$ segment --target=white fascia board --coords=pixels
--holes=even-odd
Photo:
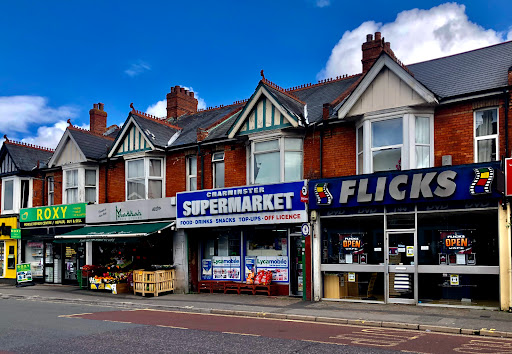
[[[260,87],[246,107],[243,114],[239,119],[228,136],[229,139],[233,138],[240,129],[242,125],[245,121],[262,95],[269,99],[271,102],[292,125],[292,126],[297,127],[299,122],[290,116],[290,115],[276,100],[268,91],[269,90],[264,89],[264,85],[261,85]]]
[[[49,159],[48,168],[55,167],[55,163],[58,158],[61,154],[67,143],[66,143],[68,136],[70,141],[75,145],[80,154],[82,161],[87,161],[87,159],[85,155],[82,151],[70,132],[69,133],[69,129],[66,129],[65,133],[63,135],[60,140],[58,145],[50,160]]]
[[[338,118],[341,119],[345,118],[348,113],[357,101],[370,85],[383,68],[385,66],[395,74],[403,81],[407,84],[421,97],[428,103],[439,103],[433,93],[417,80],[396,62],[387,55],[382,55],[375,63],[370,70],[356,88],[349,96],[338,111]]]
[[[148,138],[147,140],[146,137],[145,133],[133,118],[134,117],[130,116],[129,120],[124,124],[122,129],[116,140],[114,145],[111,148],[108,154],[108,158],[111,158],[117,150],[119,146],[120,143],[123,142],[126,136],[126,132],[127,132],[130,126],[130,123],[133,123],[143,134],[144,139],[145,139],[150,146],[152,150],[155,150],[155,147]]]

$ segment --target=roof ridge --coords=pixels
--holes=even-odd
[[[110,140],[114,140],[114,138],[106,136],[105,135],[96,133],[86,129],[75,126],[72,124],[70,119],[68,119],[67,121],[68,125],[69,123],[68,128],[78,131],[84,132],[92,135]]]
[[[212,111],[218,109],[224,108],[236,105],[241,104],[248,102],[249,99],[245,99],[243,100],[238,100],[228,105],[224,105],[222,104],[217,106],[209,107],[208,107],[204,109],[198,109],[197,113],[201,112]]]
[[[293,99],[302,104],[306,105],[306,103],[301,100],[297,97],[290,93],[286,91],[281,87],[270,81],[263,76],[264,77],[260,80],[265,84],[266,84],[282,93],[287,96]]]
[[[4,135],[4,139],[5,139],[4,143],[21,146],[31,148],[48,152],[53,152],[56,150],[54,149],[53,149],[41,146],[31,144],[20,141],[17,141],[10,139],[7,138],[7,135]]]
[[[361,75],[361,73],[357,73],[359,74],[354,74],[350,75],[346,74],[334,77],[335,78],[327,78],[322,80],[318,80],[318,83],[315,84],[311,83],[304,84],[286,89],[284,90],[287,92],[299,91],[302,90],[323,85],[329,83],[336,82],[353,78],[359,75]]]
[[[505,41],[503,42],[490,45],[483,47],[473,49],[461,52],[448,55],[423,61],[412,63],[406,64],[410,66],[413,65],[420,64],[434,61],[447,58],[456,56],[468,53],[486,49],[491,47],[495,47],[501,45],[509,44],[512,43],[512,40],[508,40],[510,41]]]
[[[330,105],[334,107],[351,94],[356,87],[358,86],[362,79],[363,79],[364,75],[362,75],[337,97],[331,102],[330,101]]]
[[[139,116],[139,117],[153,120],[157,122],[165,125],[177,130],[182,130],[183,128],[173,125],[167,122],[166,118],[160,118],[146,113],[141,111],[135,110],[133,107],[131,113]]]

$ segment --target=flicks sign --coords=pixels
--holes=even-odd
[[[62,226],[80,224],[85,223],[86,209],[86,203],[79,203],[77,204],[69,204],[35,208],[21,209],[20,212],[20,222],[21,228],[48,226]]]
[[[306,204],[301,201],[301,190],[306,185],[304,181],[287,183],[264,185],[246,186],[242,187],[181,193],[177,193],[177,228],[189,228],[246,225],[263,224],[294,223],[307,222]]]

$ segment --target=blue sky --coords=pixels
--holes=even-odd
[[[264,68],[266,77],[283,87],[290,87],[341,74],[360,72],[361,47],[366,34],[379,30],[402,61],[407,64],[476,48],[512,39],[512,17],[508,1],[474,1],[451,3],[436,1],[422,1],[408,2],[319,0],[271,1],[205,1],[185,2],[163,1],[20,1],[0,2],[0,37],[2,41],[0,60],[0,134],[15,139],[46,146],[55,147],[69,117],[76,126],[87,126],[92,103],[103,102],[108,113],[108,124],[120,124],[127,118],[131,101],[136,109],[156,113],[162,112],[163,102],[157,105],[174,85],[186,86],[196,91],[205,106],[225,104],[250,97],[260,78],[260,70]]]

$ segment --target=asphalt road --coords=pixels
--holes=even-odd
[[[407,352],[430,353],[512,353],[512,340],[393,329],[284,320],[149,310],[127,310],[111,307],[6,299],[0,299],[0,353],[10,352],[15,353],[130,353],[266,353],[270,352],[287,353],[376,353]]]

